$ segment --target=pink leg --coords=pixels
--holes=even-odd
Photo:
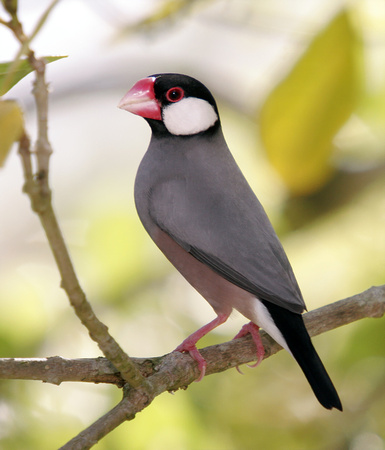
[[[262,362],[264,355],[265,351],[259,334],[259,327],[252,322],[247,323],[249,324],[244,325],[240,331],[233,339],[236,339],[244,336],[250,333],[254,342],[256,346],[257,352],[257,359],[256,363],[248,366],[253,368],[258,366]],[[242,373],[238,366],[237,367],[238,373]]]
[[[215,328],[224,323],[228,318],[230,314],[219,314],[215,319],[199,329],[184,340],[174,351],[183,352],[188,352],[193,359],[198,362],[198,367],[201,372],[199,378],[194,381],[198,382],[202,380],[205,374],[207,364],[205,360],[197,349],[196,344],[199,340]]]

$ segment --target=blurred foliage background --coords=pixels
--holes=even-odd
[[[317,0],[231,0],[191,1],[175,0],[85,1],[61,1],[31,45],[38,55],[70,55],[47,66],[52,91],[49,124],[53,149],[51,179],[56,209],[82,285],[100,318],[130,355],[143,357],[165,354],[177,346],[187,335],[214,317],[211,309],[174,270],[150,241],[139,223],[133,203],[133,183],[138,164],[147,147],[150,131],[145,121],[116,109],[117,102],[136,80],[152,73],[177,72],[192,74],[208,86],[218,101],[226,138],[240,166],[266,208],[287,252],[310,310],[385,282],[385,3],[380,0],[345,1]],[[164,394],[132,422],[122,425],[94,448],[152,450],[325,449],[378,450],[385,449],[385,319],[367,319],[315,338],[314,342],[342,398],[344,413],[321,409],[295,362],[282,352],[241,377],[235,370],[209,377],[172,396]],[[13,150],[0,173],[0,357],[40,357],[58,355],[69,358],[99,356],[99,352],[71,310],[59,284],[59,278],[42,231],[22,192],[22,169],[17,155]],[[0,449],[51,449],[63,444],[119,400],[120,393],[115,387],[66,383],[58,387],[30,381],[1,381],[0,386]],[[3,97],[17,99],[23,107],[27,130],[35,137],[35,114],[30,74]],[[49,2],[41,0],[19,1],[19,17],[29,32]],[[202,346],[227,340],[236,334],[245,319],[237,316],[204,339]],[[19,49],[10,32],[3,26],[0,30],[0,62],[10,62]],[[0,18],[7,15],[0,7]]]

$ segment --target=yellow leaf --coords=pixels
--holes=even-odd
[[[23,131],[23,117],[21,109],[15,101],[0,101],[0,168],[4,163],[6,158],[14,142],[19,140]]]
[[[320,189],[329,179],[334,172],[330,159],[333,147],[332,142],[335,135],[351,114],[354,108],[357,89],[357,72],[355,60],[356,40],[346,12],[344,10],[334,18],[331,23],[317,35],[287,77],[271,93],[262,107],[259,119],[261,137],[271,163],[275,168],[293,195],[308,195]]]

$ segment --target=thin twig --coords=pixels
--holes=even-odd
[[[79,318],[83,324],[88,330],[91,337],[98,345],[104,354],[115,366],[120,371],[123,378],[133,386],[138,386],[143,382],[143,378],[140,373],[135,364],[122,349],[109,333],[107,328],[95,315],[79,283],[67,248],[54,212],[52,206],[49,185],[45,183],[45,189],[41,191],[41,179],[35,179],[31,181],[30,174],[30,161],[28,158],[28,152],[25,148],[25,141],[23,140],[20,146],[20,150],[24,172],[29,175],[25,180],[24,190],[30,198],[33,209],[38,215],[44,229],[62,279],[61,285],[67,294],[70,302]]]
[[[145,380],[135,364],[108,332],[108,328],[96,317],[78,281],[71,259],[52,206],[49,182],[49,161],[52,150],[48,137],[48,90],[45,78],[45,63],[43,59],[36,58],[33,51],[29,47],[29,43],[45,21],[58,0],[54,0],[42,17],[30,38],[26,38],[16,12],[12,15],[12,20],[8,25],[22,44],[20,51],[28,55],[29,61],[35,72],[35,82],[33,92],[35,99],[37,114],[38,135],[34,155],[30,150],[30,144],[25,132],[20,142],[19,149],[25,178],[24,191],[30,198],[32,208],[38,215],[46,234],[51,249],[61,276],[61,285],[67,294],[70,302],[80,320],[88,330],[91,338],[96,342],[103,353],[115,366],[125,381],[136,387],[142,384]],[[32,156],[36,156],[37,164],[37,175],[33,176]]]
[[[30,64],[34,67],[36,75],[33,90],[37,112],[38,130],[38,135],[34,151],[37,161],[37,175],[36,180],[40,185],[40,192],[41,196],[48,197],[48,202],[41,202],[42,205],[47,205],[50,201],[51,193],[48,182],[49,162],[52,152],[52,148],[48,138],[48,86],[45,81],[45,63],[43,59],[37,59],[32,51],[30,53],[29,58]]]

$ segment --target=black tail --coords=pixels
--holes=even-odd
[[[304,324],[302,315],[287,310],[281,307],[266,301],[262,302],[267,308],[277,327],[281,332],[289,348],[305,375],[314,393],[321,405],[328,409],[336,408],[342,412],[342,406],[336,390],[329,376],[312,343],[309,335]]]

